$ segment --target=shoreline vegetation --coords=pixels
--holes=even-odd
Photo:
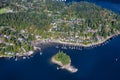
[[[68,42],[64,42],[57,40],[49,40],[51,39],[39,40],[42,42],[46,44],[47,43],[56,43],[66,45],[76,46],[85,47],[97,46],[102,44],[107,41],[115,37],[120,35],[120,33],[118,34],[117,34],[110,36],[105,39],[104,40],[92,43],[86,45],[86,44],[72,43]]]
[[[69,56],[64,53],[59,51],[59,52],[55,54],[57,55],[55,55],[51,58],[51,62],[60,66],[60,69],[64,69],[72,73],[75,73],[79,70],[71,65],[71,60]],[[64,64],[62,61],[64,58],[65,57],[69,57],[64,60],[65,63],[65,61],[68,62]],[[60,58],[62,59],[56,59],[56,57]],[[66,61],[68,59],[69,59],[69,62]],[[62,54],[64,56],[61,56]],[[61,55],[59,55],[60,53]]]
[[[9,58],[14,57],[19,57],[30,56],[34,54],[34,52],[38,50],[41,51],[41,47],[35,46],[40,44],[42,44],[40,43],[45,44],[54,43],[66,45],[76,46],[85,47],[89,47],[101,45],[108,40],[120,35],[120,33],[112,36],[106,37],[108,38],[102,41],[90,44],[86,45],[84,44],[74,43],[64,42],[56,40],[45,39],[41,40],[37,40],[33,42],[32,43],[34,49],[35,50],[31,51],[28,52],[22,54],[24,55],[20,55],[19,53],[14,56],[12,56],[0,55],[0,58],[7,57]],[[54,63],[54,59],[52,59],[53,61]]]
[[[65,3],[64,1],[52,0],[29,0],[31,1],[25,0],[19,1],[15,0],[11,1],[7,0],[6,1],[2,3],[0,11],[0,57],[18,57],[29,56],[35,53],[34,52],[34,51],[39,50],[41,50],[42,46],[41,44],[39,48],[39,44],[56,43],[66,45],[80,46],[85,47],[89,47],[99,45],[114,37],[115,36],[120,34],[120,26],[119,28],[120,22],[120,15],[111,11],[96,5],[95,4],[83,1],[79,2]]]

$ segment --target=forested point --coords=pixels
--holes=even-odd
[[[54,59],[59,62],[60,62],[64,65],[70,64],[71,63],[71,59],[70,58],[66,53],[59,51],[58,54],[57,52],[55,56],[54,54]]]

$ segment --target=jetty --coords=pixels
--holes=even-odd
[[[62,66],[61,69],[65,69],[69,71],[70,72],[74,73],[78,71],[78,69],[70,65],[65,65],[67,66]]]

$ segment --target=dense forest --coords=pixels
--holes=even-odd
[[[57,61],[62,63],[63,65],[67,65],[71,63],[70,55],[69,57],[66,53],[58,51],[60,52],[56,53],[57,54],[52,57]]]

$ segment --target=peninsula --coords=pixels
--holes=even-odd
[[[1,1],[0,10],[0,57],[8,57],[32,55],[36,49],[36,45],[36,44],[45,43],[58,43],[75,45],[80,46],[88,47],[92,45],[96,45],[100,44],[104,42],[108,39],[111,38],[116,35],[120,34],[120,15],[111,11],[96,5],[92,3],[86,2],[85,1],[77,2],[65,3],[64,1],[58,0],[8,0],[4,0],[6,1]],[[41,49],[39,48],[37,48],[37,49]]]
[[[65,69],[73,73],[77,72],[78,70],[78,69],[72,66],[71,65],[71,60],[69,56],[65,53],[59,51],[58,53],[51,58],[51,60],[53,63],[58,65],[61,66],[61,69]]]

